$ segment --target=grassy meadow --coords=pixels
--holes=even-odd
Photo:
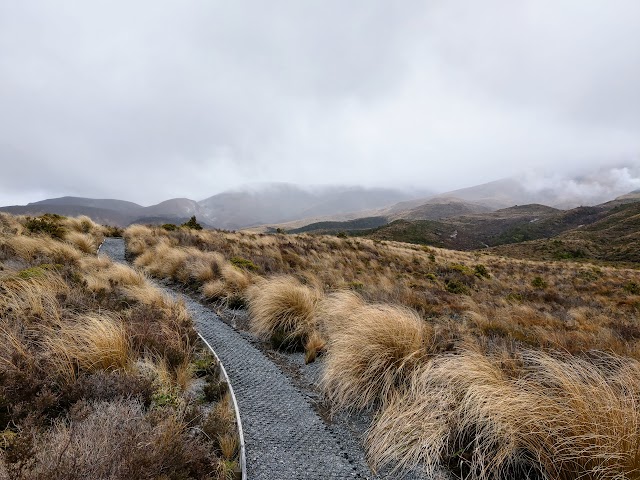
[[[0,214],[0,479],[85,478],[135,479],[223,479],[232,474],[237,446],[234,417],[228,396],[218,381],[216,363],[201,347],[185,306],[152,286],[144,274],[95,254],[104,237],[118,232],[96,225],[88,217],[71,218],[49,215],[33,218]]]
[[[402,469],[420,464],[430,473],[444,465],[462,478],[485,479],[515,478],[584,479],[640,478],[640,273],[635,269],[584,263],[521,260],[474,252],[460,252],[393,242],[323,236],[249,233],[134,226],[125,231],[128,251],[137,267],[157,278],[170,279],[200,293],[212,303],[250,310],[250,331],[280,350],[304,350],[309,363],[322,355],[321,388],[334,410],[370,410],[375,414],[365,442],[372,467]]]

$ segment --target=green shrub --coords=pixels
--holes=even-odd
[[[539,289],[543,289],[547,287],[547,282],[539,276],[537,276],[532,280],[531,284],[534,288]]]
[[[60,223],[63,217],[53,214],[46,214],[39,217],[32,218],[28,216],[26,221],[25,226],[31,233],[41,233],[46,234],[54,238],[63,239],[65,235],[65,229]]]
[[[32,278],[36,278],[44,276],[47,271],[58,270],[62,268],[62,265],[56,264],[57,265],[49,264],[42,264],[42,265],[25,269],[17,273],[19,278],[27,280]]]
[[[468,288],[465,284],[458,280],[454,279],[445,279],[445,287],[448,292],[455,294],[464,294],[468,293]]]
[[[195,214],[186,222],[180,226],[195,230],[202,230],[202,226],[197,222],[196,218]]]
[[[520,293],[510,293],[505,297],[508,301],[516,303],[520,303],[524,301],[524,296]]]
[[[480,264],[479,264],[474,267],[474,272],[476,277],[481,278],[489,278],[490,276],[488,269],[484,265]]]
[[[450,264],[449,266],[449,270],[459,272],[465,275],[466,275],[470,276],[474,274],[474,271],[470,268],[464,265],[460,264]]]
[[[631,294],[640,294],[640,286],[637,282],[631,281],[627,283],[623,286],[623,287],[625,291]]]
[[[252,261],[239,256],[235,256],[230,259],[230,261],[233,265],[239,268],[252,271],[258,271],[259,267],[252,262]]]
[[[174,231],[178,229],[177,225],[169,223],[167,223],[162,225],[162,228],[167,231]],[[184,225],[186,225],[185,223]]]

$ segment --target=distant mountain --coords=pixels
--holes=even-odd
[[[198,202],[185,198],[177,198],[164,201],[160,203],[143,209],[142,214],[144,216],[176,217],[184,218],[188,218],[193,215],[202,216],[203,212]]]
[[[45,206],[65,206],[86,207],[95,208],[103,210],[110,210],[124,213],[129,215],[138,210],[145,209],[141,205],[131,202],[114,199],[93,199],[89,198],[65,196],[66,197],[53,198],[27,204],[27,207],[37,206],[39,208]]]
[[[493,210],[524,204],[542,203],[546,205],[553,206],[553,202],[538,201],[540,200],[537,195],[528,192],[523,186],[521,182],[513,178],[508,178],[444,193],[433,197],[443,199],[452,198],[481,205]]]
[[[220,228],[235,229],[267,224],[278,224],[292,221],[307,217],[317,217],[329,215],[340,215],[354,212],[381,208],[413,197],[410,193],[397,190],[377,188],[349,187],[317,187],[308,189],[289,184],[272,184],[259,188],[248,188],[241,191],[231,191],[218,194],[199,202],[203,214],[211,224]]]
[[[640,262],[640,192],[632,192],[600,205],[562,210],[537,204],[515,206],[487,213],[457,216],[436,220],[410,220],[400,219],[379,227],[348,232],[351,235],[363,236],[375,239],[407,242],[461,250],[485,249],[490,252],[514,257],[545,260],[562,259],[586,259],[621,262]]]
[[[432,196],[405,200],[383,208],[363,211],[358,215],[352,215],[347,219],[336,215],[332,217],[299,219],[291,224],[274,225],[288,230],[305,227],[306,231],[313,231],[311,224],[322,222],[351,221],[357,218],[384,217],[391,223],[397,220],[424,221],[437,221],[454,217],[485,213],[518,205],[529,205],[536,204],[563,209],[569,209],[585,205],[594,205],[611,198],[607,189],[595,184],[593,179],[569,179],[556,184],[552,182],[538,179],[533,180],[513,178],[507,178],[461,189],[451,191]],[[617,203],[632,202],[637,194],[633,192]],[[322,230],[324,226],[319,224],[318,228]],[[344,229],[354,224],[350,223]]]
[[[0,210],[15,215],[25,215],[36,216],[48,213],[52,213],[61,215],[74,217],[82,215],[88,216],[97,223],[101,224],[119,226],[126,226],[130,224],[132,216],[128,214],[114,210],[103,209],[86,206],[38,203],[24,206],[14,206],[0,207]]]
[[[254,187],[220,193],[199,202],[184,198],[171,199],[147,208],[132,202],[110,199],[94,199],[78,197],[64,197],[44,200],[23,206],[0,207],[0,210],[17,214],[36,215],[49,212],[64,215],[88,215],[100,223],[124,226],[134,223],[182,223],[194,214],[203,225],[227,229],[236,229],[269,223],[285,222],[311,216],[338,215],[369,209],[378,209],[411,198],[411,194],[400,190],[354,187],[325,187],[303,188],[288,184],[271,184],[266,186]]]
[[[111,199],[94,199],[79,197],[61,197],[30,203],[24,206],[18,206],[0,207],[0,211],[4,211],[18,215],[40,215],[46,213],[54,213],[67,216],[87,215],[98,223],[119,226],[123,227],[133,223],[153,223],[157,224],[168,223],[184,223],[190,216],[198,213],[198,204],[192,200],[184,199],[172,199],[146,208],[133,202]],[[202,221],[203,225],[207,225],[206,221]]]
[[[394,224],[392,230],[397,233],[404,228],[416,229],[417,225],[410,222],[437,222],[422,224],[419,230],[438,230],[440,221],[444,230],[452,226],[458,233],[453,236],[452,248],[477,248],[483,244],[497,245],[492,236],[488,242],[485,233],[504,236],[501,241],[510,238],[531,239],[543,234],[558,234],[554,222],[562,224],[563,220],[548,212],[540,213],[543,206],[561,208],[589,205],[594,198],[606,197],[607,188],[596,188],[590,196],[588,186],[594,183],[593,179],[568,181],[572,188],[534,188],[523,180],[504,179],[433,196],[417,195],[413,192],[394,189],[332,186],[320,187],[302,187],[284,183],[245,187],[220,193],[198,202],[185,198],[175,198],[147,207],[131,202],[114,199],[96,199],[77,197],[63,197],[39,201],[23,206],[1,207],[0,210],[20,214],[35,215],[48,212],[66,215],[88,215],[101,223],[125,226],[134,223],[182,223],[194,214],[203,225],[227,229],[251,228],[255,231],[266,231],[280,227],[286,230],[325,231],[338,229],[353,230],[377,225],[383,230],[386,223]],[[606,208],[633,202],[640,198],[640,192],[635,191],[602,205]],[[508,210],[515,205],[526,205],[525,211]],[[525,225],[527,221],[542,222],[535,226]],[[452,241],[442,241],[446,246]],[[342,225],[334,222],[349,222]],[[534,220],[532,214],[540,217]]]
[[[392,220],[400,219],[411,220],[438,220],[457,216],[491,212],[491,208],[482,204],[467,202],[454,198],[438,197],[423,204],[413,208],[393,214],[389,218]]]

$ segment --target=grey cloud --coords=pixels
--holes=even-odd
[[[640,96],[636,93],[640,78],[640,30],[635,27],[640,8],[634,1],[435,1],[431,2],[335,1],[138,1],[0,2],[0,204],[58,194],[124,198],[147,204],[178,195],[200,199],[237,184],[258,181],[286,181],[307,184],[332,183],[386,186],[401,185],[446,190],[536,170],[553,179],[604,166],[637,165],[640,151]]]

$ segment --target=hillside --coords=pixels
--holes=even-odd
[[[482,204],[467,202],[454,198],[442,198],[438,197],[418,206],[405,211],[399,212],[390,216],[391,220],[403,219],[408,220],[437,220],[464,215],[492,212],[493,209]]]
[[[288,230],[287,233],[312,233],[316,234],[320,233],[327,234],[333,234],[347,231],[369,229],[379,227],[387,224],[387,219],[384,217],[366,217],[348,221],[330,221],[318,222],[298,228]]]
[[[640,222],[638,215],[640,204],[631,194],[595,207],[580,207],[564,211],[541,205],[529,205],[517,206],[488,213],[454,217],[437,221],[422,220],[418,221],[398,220],[377,228],[353,232],[350,234],[380,240],[400,241],[461,250],[470,250],[496,247],[491,250],[502,255],[544,260],[571,258],[586,258],[598,260],[636,262],[640,261],[638,242]]]
[[[130,214],[136,211],[145,208],[140,205],[132,202],[114,199],[93,199],[89,198],[65,196],[65,197],[54,198],[30,203],[26,206],[68,206],[96,208],[103,210],[111,210],[123,213]]]
[[[573,259],[584,259],[617,262],[640,262],[640,201],[626,204],[620,204],[599,215],[597,220],[591,223],[572,228],[552,238],[539,239],[532,241],[510,245],[499,246],[490,250],[494,253],[512,257],[542,260]]]

